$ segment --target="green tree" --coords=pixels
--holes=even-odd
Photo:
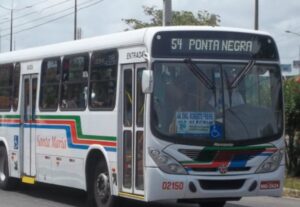
[[[193,14],[193,12],[187,11],[173,11],[172,22],[173,25],[202,25],[219,26],[220,20],[220,16],[215,14],[211,14],[207,11],[206,10],[202,11],[198,11],[196,15]],[[122,19],[130,28],[128,29],[138,29],[146,27],[157,26],[161,26],[162,24],[163,15],[162,10],[158,9],[154,6],[151,7],[143,6],[144,11],[145,15],[150,17],[150,21],[149,22],[145,22],[141,20],[135,19]]]
[[[300,139],[299,135],[300,125],[300,84],[293,79],[285,80],[284,86],[285,106],[285,121],[286,135],[288,135],[287,150],[288,156],[287,165],[288,173],[294,175],[300,175],[300,165],[299,161],[300,155]],[[298,135],[296,134],[298,130]]]

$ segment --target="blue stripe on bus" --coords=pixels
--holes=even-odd
[[[72,143],[72,139],[71,135],[70,128],[69,126],[59,125],[40,125],[34,124],[36,125],[25,124],[26,129],[27,127],[30,128],[30,127],[38,129],[64,129],[66,132],[67,141],[68,145],[69,148],[78,149],[88,149],[88,146],[86,145],[76,145]]]

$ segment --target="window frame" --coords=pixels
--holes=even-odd
[[[0,68],[4,66],[6,66],[10,67],[9,70],[9,81],[8,85],[3,87],[4,86],[0,86],[1,90],[3,88],[7,88],[9,91],[9,95],[7,96],[8,100],[8,107],[6,108],[0,108],[0,111],[3,112],[10,112],[12,109],[12,97],[13,91],[12,93],[13,87],[13,77],[14,63],[4,63],[6,64],[2,64],[1,63]]]
[[[151,94],[150,109],[150,129],[152,133],[156,137],[161,140],[166,141],[173,143],[184,144],[188,143],[190,145],[195,145],[212,146],[216,143],[232,144],[236,146],[241,146],[250,145],[261,144],[278,140],[283,136],[284,128],[284,123],[278,133],[271,136],[261,137],[256,139],[238,140],[222,140],[218,141],[202,140],[197,140],[188,137],[184,139],[179,138],[178,136],[176,137],[169,136],[161,133],[155,128],[154,121],[155,119],[153,111],[154,102],[153,93]],[[183,63],[178,60],[171,60],[158,60],[153,62],[152,65],[151,70],[155,71],[155,64],[160,63]],[[238,64],[242,64],[245,62],[234,61],[230,62],[224,61],[217,62],[213,61],[195,61],[201,63],[214,63],[222,65],[223,64],[231,64],[229,63]],[[276,72],[280,73],[280,69],[278,63],[271,62],[269,63],[264,63],[258,62],[257,65],[264,65],[273,67]],[[284,113],[283,99],[279,97],[279,109],[283,109],[280,111],[283,122]],[[280,88],[282,85],[282,81],[280,78]],[[282,97],[282,88],[280,92],[280,97]]]
[[[21,79],[20,81],[21,77],[21,64],[22,63],[18,62],[14,64],[13,72],[12,77],[12,86],[11,103],[11,107],[14,112],[18,111],[20,98],[20,87]],[[14,95],[16,95],[15,92],[16,92],[15,89],[15,82],[14,75],[16,74],[15,72],[18,65],[19,68],[18,81],[17,96]],[[14,101],[15,98],[18,98],[18,102],[17,103],[15,108]]]
[[[41,83],[40,83],[39,100],[39,110],[42,112],[54,112],[58,110],[60,102],[60,97],[61,89],[60,91],[62,78],[62,58],[60,57],[51,57],[43,60],[41,64],[41,72],[40,77]],[[46,85],[48,85],[44,83],[43,72],[44,72],[43,67],[44,69],[43,65],[46,61],[50,61],[52,60],[59,60],[59,68],[58,66],[59,73],[58,90],[58,94],[57,105],[55,109],[49,108],[42,108],[41,105],[42,98],[41,100],[42,95],[41,95],[43,91],[42,90],[42,86]]]
[[[62,107],[63,96],[63,92],[64,84],[70,85],[75,84],[79,84],[86,83],[87,89],[87,94],[89,94],[89,87],[88,89],[89,84],[89,80],[90,74],[89,75],[90,67],[90,58],[91,60],[90,53],[88,52],[82,52],[84,53],[79,53],[70,55],[66,55],[61,58],[61,75],[60,80],[59,99],[59,107],[60,111],[84,111],[87,109],[88,105],[88,98],[85,106],[81,108],[80,107],[76,108],[68,108]],[[88,68],[85,70],[88,74],[88,76],[85,81],[86,82],[80,81],[63,81],[64,71],[64,62],[66,59],[70,59],[69,60],[73,58],[80,57],[80,56],[84,57],[87,63],[83,66]]]
[[[88,89],[89,87],[88,96],[88,107],[89,111],[112,111],[115,109],[116,105],[117,96],[118,78],[119,60],[119,53],[117,49],[110,49],[106,50],[97,50],[92,52],[90,58],[89,76]],[[91,104],[92,104],[91,95],[92,90],[91,89],[92,83],[96,83],[100,81],[98,80],[92,80],[92,60],[94,56],[94,55],[98,54],[107,54],[109,53],[115,53],[117,60],[117,62],[115,66],[114,65],[116,71],[115,78],[115,82],[114,99],[113,103],[111,107],[92,107]]]

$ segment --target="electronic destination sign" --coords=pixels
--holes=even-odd
[[[207,31],[174,31],[170,32],[159,32],[154,37],[152,49],[152,56],[155,58],[182,58],[227,59],[245,59],[247,60],[252,59],[274,61],[278,61],[279,59],[277,48],[273,39],[269,36],[245,33],[233,32]]]

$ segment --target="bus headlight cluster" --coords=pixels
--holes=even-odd
[[[156,149],[150,148],[149,149],[149,153],[151,157],[157,165],[159,168],[161,170],[166,173],[171,174],[187,174],[186,170],[184,169],[182,165],[178,163],[175,159],[164,153]]]
[[[281,162],[284,155],[284,149],[281,149],[276,152],[270,157],[265,160],[260,166],[257,170],[256,173],[266,173],[275,171],[279,166]]]

